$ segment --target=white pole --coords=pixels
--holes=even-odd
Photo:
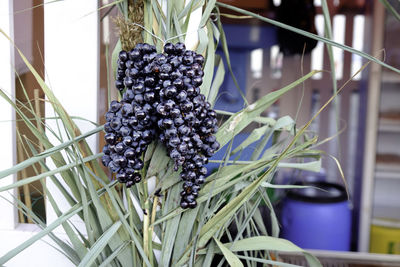
[[[370,243],[370,230],[373,214],[375,167],[377,136],[377,131],[381,82],[381,66],[377,64],[372,64],[370,70],[368,86],[368,96],[365,141],[365,147],[363,163],[362,192],[361,199],[360,216],[359,229],[358,250],[361,252],[368,252]],[[371,51],[373,52],[378,51],[383,48],[385,8],[384,9],[383,5],[375,3],[374,7],[372,37],[373,35],[372,47]]]
[[[0,146],[1,150],[0,157],[0,170],[8,169],[13,166],[16,161],[15,158],[15,114],[10,104],[9,104],[2,98],[0,98]],[[7,95],[13,98],[15,94],[15,87],[14,64],[14,48],[12,44],[5,36],[0,35],[0,89],[4,91]],[[15,228],[17,221],[17,215],[16,208],[11,204],[8,201],[14,202],[13,198],[10,193],[15,194],[14,190],[10,190],[5,192],[0,193],[0,212],[1,216],[0,223],[0,230],[11,230]],[[2,0],[0,3],[0,29],[13,40],[13,1]],[[0,187],[14,182],[15,177],[11,175],[0,180]]]
[[[46,82],[51,88],[58,99],[71,116],[78,116],[92,121],[97,123],[97,97],[99,82],[98,71],[99,73],[99,32],[98,1],[94,0],[68,0],[56,2],[50,0],[46,0],[44,5],[45,55]],[[61,193],[48,178],[46,182],[49,190],[50,190],[61,210],[65,211],[69,206]],[[82,133],[92,130],[94,126],[87,122],[83,121],[75,120]],[[47,204],[47,221],[48,223],[57,218],[52,208],[50,203]],[[87,140],[93,152],[97,153],[97,135],[87,139]],[[54,112],[50,104],[46,103],[46,117],[54,117]],[[53,128],[57,133],[57,126],[55,120],[48,120],[45,122]],[[51,141],[55,144],[59,143],[54,137]],[[48,131],[45,133],[49,136],[52,134]],[[66,141],[66,135],[62,136]]]

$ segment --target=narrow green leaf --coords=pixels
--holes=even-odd
[[[207,21],[208,21],[212,11],[214,9],[216,2],[216,0],[209,0],[208,2],[207,0],[207,5],[206,5],[204,10],[203,13],[200,23],[200,27],[202,27],[206,25]]]
[[[134,243],[139,253],[142,257],[143,261],[149,266],[151,265],[149,260],[145,255],[143,247],[141,243],[143,239],[143,237],[137,234],[139,231],[136,225],[132,226],[129,225],[127,220],[125,217],[127,215],[138,217],[137,210],[133,209],[128,213],[124,210],[122,210],[122,205],[118,203],[119,199],[117,193],[113,190],[105,183],[90,170],[86,170],[92,175],[96,177],[108,193],[113,207],[116,211],[122,224],[124,228],[128,233],[131,239]]]
[[[47,85],[42,78],[29,61],[17,47],[15,47],[18,53],[30,71],[33,75],[45,94],[48,98],[53,108],[62,119],[64,128],[68,136],[73,138],[74,137],[81,135],[80,131],[70,117],[52,91]],[[79,141],[79,149],[83,155],[88,156],[93,154],[90,148],[85,140]],[[108,178],[102,170],[97,161],[94,161],[89,163],[94,170],[99,174],[104,181],[108,181]],[[31,126],[30,128],[38,139],[43,139],[40,131],[34,127]],[[9,36],[0,29],[0,31],[11,43],[12,41]],[[80,195],[75,191],[77,186],[71,185],[71,189],[75,194]],[[50,146],[48,140],[45,139],[44,142],[45,147]],[[60,154],[61,160],[58,164],[63,160]],[[112,214],[113,214],[113,211],[108,211]],[[29,124],[29,120],[25,123]],[[67,184],[70,180],[66,180]]]
[[[200,85],[201,93],[205,95],[206,99],[208,97],[209,89],[211,85],[213,77],[214,72],[215,58],[215,45],[214,41],[211,27],[210,23],[207,23],[207,52],[205,64],[204,69],[205,76],[203,78],[203,82],[201,86]]]
[[[259,210],[258,208],[261,201],[261,199],[259,196],[256,201],[254,203],[249,201],[248,205],[250,206],[251,204],[251,208],[247,214],[245,214],[245,216],[244,220],[239,223],[240,222],[236,221],[236,226],[238,230],[238,231],[235,238],[232,243],[233,244],[239,240],[241,238],[243,238],[243,232],[247,229],[248,229],[249,224],[257,210]]]
[[[261,212],[259,208],[257,208],[253,216],[254,221],[257,226],[257,227],[262,235],[268,235],[266,226],[265,226],[263,218]]]
[[[128,19],[128,1],[123,1],[122,3],[123,9],[123,13],[122,11],[123,15],[124,13],[125,19]]]
[[[0,179],[6,177],[30,166],[64,149],[69,146],[73,145],[74,143],[78,142],[103,130],[103,126],[100,126],[88,132],[77,137],[67,141],[59,145],[53,147],[49,149],[31,157],[23,161],[8,169],[4,170],[0,172]]]
[[[208,177],[208,181],[201,191],[197,200],[199,204],[205,201],[209,198],[209,194],[211,191],[213,196],[224,190],[228,185],[228,187],[232,184],[228,184],[229,180],[242,173],[248,171],[252,170],[253,168],[260,167],[264,162],[253,162],[252,164],[246,165],[231,165],[225,166],[219,170],[221,171],[215,173]],[[184,211],[179,208],[171,212],[167,215],[159,219],[159,220],[154,223],[157,224],[165,220],[173,217],[179,214]],[[244,175],[237,179],[245,179],[248,175]],[[236,181],[232,183],[238,183]],[[216,180],[216,182],[213,181]]]
[[[190,19],[192,13],[193,3],[194,5],[194,0],[190,0],[190,2],[189,3],[185,3],[186,5],[182,11],[181,13],[188,7],[189,7],[188,14],[185,19],[185,21],[182,27],[182,30],[185,32],[187,32]],[[183,17],[182,18],[183,20]],[[179,18],[178,19],[179,21]]]
[[[108,267],[115,258],[128,246],[129,242],[125,242],[122,244],[116,249],[112,252],[112,254],[107,257],[99,266],[100,267]]]
[[[266,132],[270,127],[270,125],[266,125],[261,127],[260,127],[252,131],[248,137],[238,146],[232,151],[232,154],[235,154],[240,151],[247,147],[251,144],[259,140]]]
[[[257,168],[265,168],[264,166],[265,162],[258,161],[248,165],[230,165],[222,167],[219,172],[213,174],[208,177],[208,183],[203,187],[197,200],[199,204],[206,201],[209,197],[209,193],[212,192],[212,195],[215,195],[222,191],[227,187],[229,187],[241,180],[246,178],[251,173],[244,175],[240,176],[239,180],[234,182],[229,183],[229,180],[242,173],[250,171]],[[159,224],[176,216],[183,212],[184,210],[180,208],[177,208],[155,221],[154,224],[155,225]],[[213,180],[217,180],[215,184],[213,184]],[[258,172],[259,170],[253,172]]]
[[[209,44],[208,42],[208,38],[207,31],[205,27],[199,29],[198,34],[199,39],[199,43],[197,47],[196,52],[200,54],[204,54],[207,52],[205,52]],[[205,73],[205,77],[209,76],[207,75],[212,75],[212,73]],[[207,62],[207,55],[205,61]]]
[[[400,15],[396,10],[390,3],[389,1],[385,0],[379,0],[385,7],[396,19],[400,21]]]
[[[95,10],[83,15],[84,16],[79,17],[78,19],[80,20],[94,13],[96,13],[100,11],[105,8],[110,7],[114,7],[116,4],[117,6],[121,3],[125,1],[123,0],[118,0],[107,4],[105,4]],[[47,1],[46,4],[47,6]]]
[[[243,101],[244,101],[245,106],[248,106],[248,102],[239,85],[237,81],[236,77],[233,72],[231,64],[230,59],[229,53],[228,46],[224,30],[223,31],[222,23],[220,19],[218,19],[217,22],[218,27],[220,34],[221,47],[222,47],[230,74],[236,87],[236,88],[241,96]]]
[[[94,263],[94,262],[99,255],[114,235],[115,235],[122,224],[120,221],[115,222],[110,228],[103,233],[103,234],[95,243],[90,249],[89,251],[79,264],[78,267],[85,267],[89,266]]]
[[[5,254],[0,258],[0,265],[4,264],[24,250],[31,245],[42,238],[47,235],[52,231],[59,226],[64,222],[73,216],[77,213],[82,210],[82,206],[81,205],[77,205],[75,206],[74,206],[66,212],[61,216],[56,219],[55,221],[50,224],[44,229],[32,237],[27,240],[23,242],[15,248],[11,250]]]
[[[0,192],[9,190],[10,189],[19,187],[47,177],[70,169],[77,166],[83,164],[79,162],[74,162],[55,169],[47,172],[42,173],[38,175],[26,178],[5,186],[1,187],[0,188]],[[102,156],[102,153],[94,155],[84,158],[83,163],[89,162],[94,160]]]
[[[263,187],[267,188],[284,189],[293,189],[295,188],[300,189],[309,188],[313,186],[291,185],[293,184],[286,185],[272,184],[268,182],[264,182],[260,185]],[[315,187],[314,188],[318,189],[319,188]]]
[[[290,143],[280,155],[274,160],[274,164],[262,175],[254,181],[224,207],[212,218],[210,219],[202,229],[201,237],[199,242],[199,246],[204,246],[209,240],[220,228],[223,224],[227,222],[230,217],[242,206],[249,197],[251,197],[261,184],[266,180],[271,178],[279,162],[288,155],[289,151],[303,134],[312,122],[326,107],[334,98],[338,94],[334,94],[317,112],[305,125],[305,126],[298,131],[293,139]],[[180,263],[182,264],[187,261],[188,255],[186,254],[181,258]],[[310,256],[306,254],[307,260],[311,261]],[[337,91],[339,92],[343,89],[344,85]],[[363,69],[369,64],[365,64],[362,69]]]
[[[54,249],[55,250],[59,252],[59,253],[63,255],[68,259],[74,264],[76,265],[79,264],[80,259],[76,262],[73,261],[75,260],[71,258],[70,254],[66,253],[63,246],[59,246],[63,249],[60,249],[57,245],[60,245],[56,242],[58,244],[56,245],[53,244],[45,240],[42,240],[42,242],[43,242]],[[54,239],[53,240],[54,242]]]
[[[54,147],[52,144],[42,132],[37,129],[37,128],[16,105],[1,89],[0,94],[15,110],[22,119],[31,132],[41,143],[45,149],[50,149]],[[64,180],[77,200],[80,200],[80,196],[76,185],[70,170],[66,170],[62,175]],[[58,166],[64,166],[66,163],[61,153],[55,153],[52,157],[53,162]]]
[[[190,0],[191,2],[186,5],[183,10],[179,13],[178,18],[180,20],[184,18],[186,16],[190,16],[190,14],[194,11],[199,8],[202,8],[204,4],[204,0]]]
[[[167,40],[173,36],[174,34],[174,32],[171,26],[173,24],[171,23],[172,17],[173,1],[166,1],[162,3],[166,3],[167,7],[166,22],[165,20],[166,28],[166,33],[165,37]]]
[[[299,265],[297,265],[286,263],[283,262],[270,260],[262,259],[254,257],[244,256],[238,255],[238,258],[248,260],[255,262],[263,263],[266,264],[274,266],[289,267],[299,267]]]
[[[218,45],[220,38],[221,35],[217,25],[213,22],[212,21],[212,26],[214,37]]]
[[[202,227],[200,235],[199,243],[199,247],[203,247],[214,235],[221,227],[227,223],[232,216],[246,201],[250,199],[259,186],[267,177],[271,175],[273,169],[271,167],[267,172],[256,180],[250,185],[243,190],[242,192],[232,199],[214,216]],[[182,264],[186,262],[189,255],[185,254],[180,260],[177,264]]]
[[[202,267],[208,267],[212,266],[212,261],[215,254],[215,242],[210,242],[210,244],[207,249],[206,254]]]
[[[166,152],[165,146],[160,143],[158,143],[153,154],[154,156],[152,157],[148,168],[146,177],[148,178],[156,175],[160,174],[161,171],[165,170],[167,166],[170,159],[167,155],[167,150]]]
[[[160,264],[162,266],[169,266],[170,264],[172,252],[174,246],[175,240],[177,237],[177,231],[179,226],[180,220],[180,216],[176,216],[166,222],[166,227],[162,242],[162,246]],[[176,204],[178,201],[180,186],[176,184],[170,191],[167,199],[168,207],[173,208],[171,207],[177,206]]]
[[[279,90],[270,93],[266,95],[252,104],[248,106],[244,109],[236,113],[229,118],[220,128],[216,135],[218,141],[222,147],[234,136],[240,132],[246,127],[267,108],[273,104],[276,100],[284,94],[302,83],[319,71],[311,71],[311,72],[292,83],[285,87]]]
[[[184,38],[182,33],[182,29],[181,29],[179,21],[177,17],[175,8],[174,7],[173,14],[173,24],[175,27],[175,28],[177,35],[178,40],[183,43],[184,42]],[[175,39],[170,39],[173,40]]]
[[[324,18],[325,32],[325,37],[331,40],[332,40],[333,36],[332,30],[331,19],[329,9],[326,0],[324,0],[320,3],[322,4],[322,9]],[[331,75],[333,90],[334,94],[338,93],[337,92],[336,67],[336,64],[333,52],[332,45],[330,44],[326,44],[328,53],[328,57],[330,62]],[[338,132],[340,128],[340,115],[338,99],[336,98],[335,98],[333,107],[336,115],[336,123],[335,128],[336,126],[336,132]],[[339,150],[338,154],[340,154],[340,136],[337,137],[338,145],[338,150]]]
[[[194,225],[195,222],[199,213],[200,206],[198,206],[194,209],[191,209],[183,213],[181,218],[177,232],[179,233],[179,238],[175,239],[173,254],[172,259],[172,265],[175,265],[186,249],[190,241],[191,234],[194,230],[194,228],[192,227],[187,227],[190,225]]]
[[[161,191],[165,191],[181,181],[181,179],[179,173],[174,171],[172,167],[168,167],[170,168],[162,175],[160,175],[161,177],[159,185],[156,187],[159,188],[161,184]],[[171,166],[173,164],[172,162]]]
[[[46,224],[29,208],[20,200],[18,198],[11,194],[11,195],[15,201],[13,202],[6,198],[2,196],[0,196],[3,200],[8,202],[10,204],[15,206],[25,214],[23,215],[30,216],[37,225],[42,229],[46,228]],[[60,248],[61,248],[63,252],[68,258],[71,262],[77,265],[80,261],[80,259],[77,253],[76,252],[70,245],[63,241],[50,231],[49,236]],[[60,249],[55,247],[53,247],[58,250]]]
[[[144,163],[145,163],[149,161],[153,158],[155,149],[156,149],[156,144],[158,143],[153,141],[148,147],[145,153],[144,160],[143,159]]]
[[[222,58],[219,56],[216,63],[218,67],[213,81],[210,89],[208,95],[207,100],[214,106],[215,101],[219,90],[224,80],[225,74],[225,67]]]
[[[76,201],[68,191],[64,185],[62,185],[58,178],[54,175],[49,176],[49,177],[54,184],[62,194],[63,196],[67,201],[70,206],[73,206],[78,203]],[[33,155],[33,157],[35,157],[39,154],[32,142],[26,138],[25,140],[29,147],[30,151]],[[50,168],[45,164],[44,160],[40,160],[39,163],[42,169],[41,168],[42,173],[44,171],[50,171]],[[39,175],[39,171],[36,170],[36,167],[35,169],[35,173]]]
[[[157,26],[157,32],[154,32],[157,37],[161,38],[162,36],[166,36],[166,32],[165,25],[166,18],[159,1],[151,1],[152,8],[155,18]],[[157,38],[156,37],[157,41],[156,45],[157,51],[163,51],[163,41]],[[155,30],[154,28],[153,26],[153,30]]]
[[[114,206],[110,194],[107,194],[102,198],[97,194],[94,181],[99,184],[97,186],[101,187],[101,183],[96,179],[101,179],[92,172],[91,176],[85,168],[86,166],[82,168],[81,178],[82,177],[86,183],[88,193],[91,198],[93,205],[98,217],[98,221],[101,227],[103,233],[117,221],[122,223],[118,213],[120,211],[120,207]],[[111,236],[106,248],[107,250],[112,251],[114,250],[127,240],[129,240],[129,235],[124,231],[119,231],[118,234]],[[122,265],[128,265],[131,261],[132,255],[130,250],[124,250],[122,254],[118,255],[118,259]],[[105,189],[107,193],[109,192],[109,187],[103,189]]]
[[[239,194],[234,198],[225,206],[213,217],[206,223],[202,229],[199,244],[200,247],[204,246],[208,241],[221,226],[225,224],[228,220],[246,201],[250,199],[261,183],[273,173],[274,168],[271,168],[251,184],[247,187]]]
[[[119,52],[122,50],[122,47],[120,39],[119,38],[116,44],[112,53],[112,58],[111,56],[112,61],[111,66],[112,64],[113,78],[115,78],[117,69],[117,64]]]
[[[83,258],[87,252],[87,248],[81,242],[76,234],[71,227],[68,222],[63,222],[62,225],[63,228],[78,255],[79,255],[80,259],[84,259]],[[46,196],[49,200],[50,204],[51,204],[53,209],[56,213],[59,218],[62,214],[62,213],[59,208],[52,195],[46,188]]]
[[[286,130],[290,132],[293,132],[293,127],[295,127],[295,123],[292,118],[288,116],[284,116],[284,117],[278,119],[273,125],[272,129],[265,133],[265,135],[261,141],[259,142],[255,148],[253,154],[252,152],[251,160],[255,160],[258,159],[265,149],[268,142],[271,138],[272,137],[277,134],[276,131]],[[274,139],[273,141],[272,139],[272,143],[275,143]],[[271,158],[267,158],[265,159],[269,159]]]
[[[319,172],[321,168],[321,159],[315,161],[300,163],[299,163],[280,162],[277,167],[284,168],[291,168],[309,171],[315,172]]]
[[[255,162],[252,164],[244,165],[235,165],[239,167],[239,169],[231,173],[223,176],[218,176],[217,180],[207,183],[204,187],[200,192],[198,199],[198,202],[201,203],[207,199],[210,195],[214,196],[222,192],[227,189],[232,188],[230,192],[233,192],[240,189],[235,188],[237,184],[253,175],[261,172],[271,164],[267,164],[264,162]]]
[[[224,245],[218,240],[215,237],[214,240],[223,254],[225,258],[231,267],[244,267],[244,266],[238,257],[234,254]]]
[[[256,237],[252,237],[240,240],[233,244],[228,243],[224,244],[227,248],[228,246],[232,252],[244,251],[265,250],[274,251],[295,252],[299,252],[304,253],[308,262],[312,266],[322,266],[320,262],[313,256],[309,253],[295,245],[291,242],[287,240],[279,238],[264,236],[260,236]]]

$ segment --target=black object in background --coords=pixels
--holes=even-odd
[[[280,5],[277,9],[276,14],[276,18],[278,21],[286,24],[312,33],[317,34],[314,21],[316,12],[314,4],[312,0],[282,0]],[[318,41],[290,31],[278,27],[277,36],[281,52],[285,55],[303,54],[303,49],[305,45],[305,53],[310,53],[316,46]]]

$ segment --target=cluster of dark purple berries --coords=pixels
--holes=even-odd
[[[116,87],[123,95],[121,102],[113,101],[106,115],[107,122],[104,127],[106,133],[105,137],[106,145],[103,150],[104,154],[102,161],[112,172],[117,173],[117,180],[129,187],[141,180],[139,172],[143,167],[142,155],[152,141],[157,138],[167,147],[169,157],[174,160],[176,172],[182,166],[180,177],[184,181],[180,204],[182,208],[195,208],[197,204],[196,199],[201,186],[205,181],[207,170],[205,166],[209,159],[220,147],[214,135],[218,131],[216,113],[200,92],[199,87],[202,83],[204,57],[194,52],[186,49],[184,44],[180,43],[175,44],[167,43],[164,47],[164,53],[157,54],[155,47],[148,44],[139,44],[129,52],[123,51],[119,53]]]

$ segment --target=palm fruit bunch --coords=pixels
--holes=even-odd
[[[122,95],[122,101],[111,101],[109,110],[106,114],[106,123],[104,127],[106,144],[103,150],[104,154],[102,161],[116,176],[119,182],[125,183],[128,188],[142,179],[139,171],[144,167],[141,159],[149,144],[157,138],[166,146],[168,155],[174,162],[175,172],[181,167],[180,177],[184,181],[180,204],[182,208],[195,208],[197,204],[196,200],[201,186],[205,181],[207,170],[205,166],[209,159],[220,147],[214,135],[218,130],[216,114],[211,105],[201,93],[199,87],[202,83],[204,58],[193,51],[186,50],[184,43],[167,43],[164,47],[164,53],[157,53],[154,46],[145,43],[139,44],[129,52],[123,51],[119,52],[118,66],[115,85]]]

